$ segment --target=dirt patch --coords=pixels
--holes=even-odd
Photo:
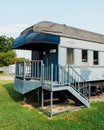
[[[19,101],[21,102],[17,102],[24,107],[31,109],[35,108],[39,108],[40,107],[39,103],[38,103],[35,101],[27,101],[29,102]]]
[[[53,111],[52,109],[53,113],[56,113],[60,111],[67,110],[65,111],[69,110],[74,111],[80,110],[82,106],[81,107],[72,100],[70,99],[68,99],[64,102],[55,104],[53,103],[52,107]],[[29,100],[28,102],[23,102],[25,101],[17,102],[24,107],[31,109],[36,108],[40,108],[41,107],[40,104],[35,101],[31,100],[33,101]],[[104,102],[104,93],[103,93],[98,96],[91,96],[91,97],[90,101],[93,102],[99,101]],[[46,99],[44,103],[46,104],[44,107],[45,110],[49,112],[50,111],[50,107],[49,103],[47,105],[47,101],[48,102],[51,102],[47,100]]]
[[[8,75],[4,76],[0,76],[0,80],[14,80],[14,76],[12,75]]]
[[[90,101],[93,102],[99,101],[104,102],[104,93],[103,93],[98,96],[91,96],[91,97]]]

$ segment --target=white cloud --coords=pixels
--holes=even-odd
[[[15,38],[16,37],[21,33],[19,32],[21,32],[29,26],[26,24],[11,24],[13,25],[0,26],[0,35],[5,35],[9,37],[10,37],[10,36]]]

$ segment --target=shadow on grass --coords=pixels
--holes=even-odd
[[[10,97],[16,102],[20,103],[22,105],[27,104],[33,107],[38,108],[40,107],[40,105],[37,101],[33,100],[30,100],[30,97],[28,100],[28,97],[26,97],[26,95],[21,94],[15,91],[13,87],[14,87],[14,83],[6,83],[8,84],[4,84],[3,86],[7,91]],[[27,98],[26,102],[25,100],[24,102],[25,97]]]
[[[6,83],[8,84],[4,84],[3,86],[7,91],[10,96],[15,102],[22,101],[24,96],[21,94],[15,91],[13,87],[14,87],[14,83]]]

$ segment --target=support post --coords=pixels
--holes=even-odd
[[[52,119],[52,111],[53,99],[53,91],[50,91],[50,116]]]
[[[43,86],[45,81],[44,80],[44,64],[42,64],[42,84]]]
[[[79,84],[80,86],[79,79],[79,75],[78,77],[78,92],[80,92],[80,87]]]
[[[25,76],[26,70],[26,62],[23,62],[23,80],[25,80]]]
[[[41,105],[42,111],[44,108],[44,91],[42,87],[42,94]]]
[[[16,62],[15,69],[15,80],[16,78],[19,74],[18,75],[19,71],[18,66],[18,62]]]
[[[70,86],[70,65],[68,63],[68,80]]]
[[[61,81],[61,74],[62,76],[61,71],[61,67],[62,66],[58,65],[58,81],[60,85]]]
[[[53,64],[51,64],[51,89],[52,91],[53,83]]]
[[[90,91],[91,93],[90,87],[90,83],[88,83],[88,90],[89,88],[88,93],[88,99],[90,102]]]

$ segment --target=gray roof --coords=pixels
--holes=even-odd
[[[32,28],[34,32],[41,32],[45,33],[54,34],[64,37],[72,38],[77,39],[89,41],[100,43],[104,43],[104,35],[88,31],[76,28],[69,26],[63,25],[65,24],[60,24],[52,22],[47,21],[44,21],[40,22],[36,24],[29,28],[28,28],[24,31],[22,32],[24,32]]]

